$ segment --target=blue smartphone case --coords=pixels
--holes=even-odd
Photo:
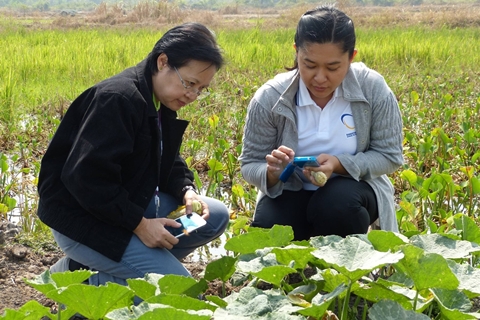
[[[282,173],[279,178],[281,181],[285,183],[291,175],[295,169],[295,167],[299,167],[302,168],[305,166],[309,166],[313,167],[316,166],[320,166],[318,162],[317,161],[315,156],[304,156],[300,157],[294,157],[294,160],[290,163],[287,166]]]

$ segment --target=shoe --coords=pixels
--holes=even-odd
[[[83,270],[90,270],[90,268],[89,267],[82,264],[70,258],[68,258],[69,260],[68,268],[70,271]]]
[[[66,256],[58,260],[55,264],[50,267],[50,273],[64,272],[67,271],[74,271],[83,269],[84,270],[90,270],[90,268]]]

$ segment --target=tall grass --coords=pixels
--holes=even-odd
[[[446,197],[454,198],[478,216],[478,198],[472,177],[478,176],[479,166],[478,156],[480,92],[478,43],[480,32],[478,28],[429,28],[418,26],[384,28],[358,27],[357,47],[359,52],[356,58],[382,73],[400,101],[405,127],[405,170],[412,170],[421,180],[437,173],[447,173],[455,183],[442,189],[443,195],[426,211],[445,210],[453,214],[462,210],[460,205],[443,207]],[[0,25],[0,45],[2,52],[0,63],[0,134],[0,152],[13,161],[11,168],[30,166],[31,184],[34,186],[40,159],[68,104],[85,89],[97,82],[135,64],[146,57],[155,43],[170,26],[144,27],[85,27],[70,29],[33,29],[19,25],[12,26]],[[291,66],[294,58],[293,40],[294,28],[288,27],[276,29],[268,28],[265,21],[259,19],[253,28],[213,27],[227,59],[227,65],[218,74],[214,82],[212,95],[181,110],[180,116],[191,121],[182,151],[197,175],[197,181],[209,194],[222,198],[230,203],[235,212],[248,216],[253,212],[256,190],[244,182],[239,173],[238,155],[241,149],[242,132],[247,105],[256,89],[286,66]],[[414,185],[400,171],[391,176],[396,185],[400,213],[408,209],[408,204],[417,205],[415,197],[424,197],[420,186]],[[8,196],[12,198],[23,192],[19,183],[9,187]],[[410,221],[418,226],[416,210],[410,210]],[[468,167],[472,167],[474,173],[469,175]],[[33,211],[34,203],[29,205],[29,212]],[[10,171],[1,174],[14,176]],[[417,192],[406,195],[404,191]]]
[[[162,27],[157,30],[120,28],[116,29],[80,29],[63,31],[53,30],[30,30],[24,27],[19,27],[14,29],[2,29],[0,41],[3,59],[0,59],[0,82],[5,89],[3,99],[13,99],[22,110],[29,112],[41,105],[49,103],[60,98],[70,100],[87,87],[102,79],[133,65],[145,57],[167,27]],[[480,28],[427,30],[417,27],[412,27],[407,29],[365,30],[359,29],[357,44],[359,51],[356,60],[362,61],[384,74],[399,95],[405,88],[395,88],[395,83],[399,77],[414,76],[421,74],[448,74],[451,81],[455,80],[457,72],[467,73],[474,71],[479,64],[478,43],[480,39]],[[257,85],[292,63],[294,58],[293,43],[294,29],[285,29],[276,31],[263,29],[259,26],[253,29],[243,30],[216,30],[218,39],[226,54],[228,65],[220,75],[231,77],[232,73],[236,73],[232,82],[216,81],[228,86],[243,78],[240,83],[244,85],[245,81]]]

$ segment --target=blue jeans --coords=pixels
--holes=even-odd
[[[146,273],[169,274],[176,274],[186,276],[192,276],[179,260],[185,257],[199,247],[220,236],[226,228],[229,220],[228,210],[222,202],[213,198],[201,197],[203,201],[207,203],[210,211],[210,216],[205,226],[187,236],[179,238],[179,243],[170,250],[162,248],[148,248],[134,233],[122,257],[121,261],[117,262],[106,257],[96,251],[57,232],[52,230],[55,239],[59,246],[65,253],[66,257],[61,259],[49,269],[52,273],[67,271],[69,258],[99,272],[89,279],[89,284],[96,286],[110,282],[126,285],[126,279],[133,278],[143,278]],[[166,193],[159,193],[160,205],[157,215],[153,197],[144,214],[145,218],[160,218],[165,217],[179,205],[176,199]]]

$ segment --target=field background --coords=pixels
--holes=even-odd
[[[212,87],[213,95],[181,110],[180,117],[191,120],[182,152],[196,174],[197,182],[203,193],[224,200],[231,208],[232,216],[250,219],[253,213],[256,190],[244,182],[240,175],[237,159],[241,149],[242,130],[248,102],[258,87],[294,61],[293,36],[298,17],[313,5],[297,5],[273,10],[231,7],[215,11],[185,9],[176,4],[162,1],[140,3],[126,11],[117,4],[101,3],[92,11],[67,15],[56,12],[49,13],[3,10],[0,25],[0,154],[0,213],[6,218],[17,214],[25,231],[42,232],[48,230],[36,219],[35,212],[38,199],[35,188],[42,155],[70,102],[86,88],[144,59],[163,32],[174,25],[188,21],[202,22],[215,31],[228,63],[218,74]],[[404,145],[406,165],[391,176],[397,191],[398,217],[402,232],[449,230],[452,225],[451,217],[458,213],[465,213],[477,219],[479,194],[480,81],[478,44],[480,39],[480,7],[477,3],[409,6],[355,6],[339,2],[339,7],[348,13],[356,24],[358,54],[354,61],[361,61],[382,74],[396,94],[403,114],[405,133]]]

